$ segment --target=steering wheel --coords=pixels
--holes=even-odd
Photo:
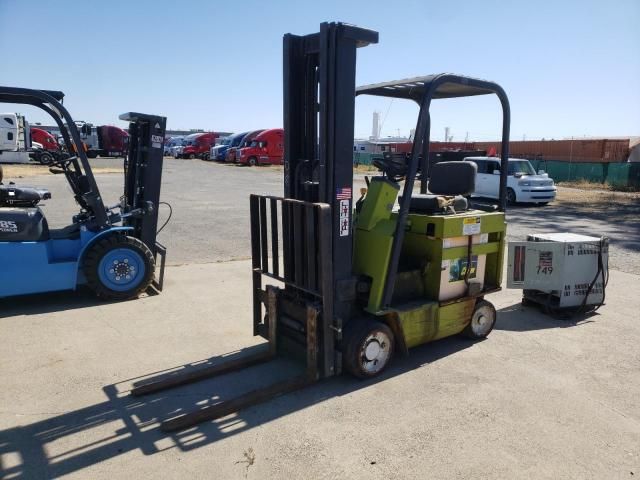
[[[67,171],[69,164],[73,161],[77,159],[77,156],[71,156],[69,157],[59,157],[55,159],[50,163],[48,164],[50,172],[56,174],[64,173]],[[56,170],[56,167],[60,169],[62,170]]]
[[[66,157],[62,157],[57,159],[52,162],[52,165],[56,165],[62,168],[66,168],[67,165],[78,158],[74,154],[74,156]]]
[[[407,170],[407,158],[405,154],[388,154],[381,158],[375,158],[371,163],[385,174],[388,178],[394,181],[401,181],[406,176]]]

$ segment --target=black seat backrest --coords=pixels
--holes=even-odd
[[[9,185],[0,185],[0,207],[8,206],[19,207],[34,207],[42,200],[46,200],[51,198],[51,194],[48,190],[30,187],[19,187],[11,184]]]
[[[477,170],[477,166],[473,162],[461,161],[438,162],[431,167],[428,188],[431,193],[438,195],[450,196],[463,195],[469,195],[475,191],[475,182]]]

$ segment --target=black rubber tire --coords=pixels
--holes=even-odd
[[[87,151],[87,157],[91,159],[94,159],[98,157],[98,154],[95,152],[91,151]]]
[[[54,157],[51,153],[47,152],[43,152],[38,156],[38,160],[40,164],[45,165],[49,165],[54,161]]]
[[[83,271],[89,287],[100,298],[104,300],[124,300],[137,297],[149,287],[154,277],[155,267],[155,263],[153,255],[149,248],[142,242],[136,238],[120,234],[113,234],[99,241],[91,247],[84,257],[82,265]],[[101,260],[107,253],[116,248],[127,248],[135,251],[141,256],[145,264],[145,275],[142,281],[135,287],[126,291],[116,291],[109,288],[103,284],[99,277],[98,270]]]
[[[251,156],[248,160],[248,165],[251,166],[257,166],[258,164],[256,157]]]
[[[393,357],[395,344],[393,332],[386,324],[375,320],[363,319],[354,319],[344,333],[343,347],[343,363],[347,371],[355,377],[363,379],[372,378],[378,375],[384,371]],[[366,346],[365,342],[368,337],[375,332],[382,332],[389,338],[389,353],[387,358],[381,368],[373,373],[365,370],[362,362],[363,350]]]
[[[191,159],[195,159],[195,154],[191,153],[193,154],[190,154],[188,158]]]
[[[511,205],[515,205],[517,202],[515,192],[512,188],[508,187],[506,195],[507,199],[507,204]]]
[[[461,333],[466,337],[474,340],[478,340],[486,338],[491,332],[495,326],[497,316],[495,308],[491,303],[485,300],[478,300],[475,305],[474,310],[472,314],[472,319],[469,324]],[[479,334],[473,330],[472,326],[473,316],[482,308],[488,308],[492,314],[493,318],[491,323],[488,329],[481,334]]]
[[[0,182],[2,182],[3,178],[3,169],[1,165],[0,166]]]

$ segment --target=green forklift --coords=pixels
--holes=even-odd
[[[431,100],[497,94],[503,109],[502,165],[508,157],[510,113],[507,95],[497,83],[453,74],[441,74],[355,87],[356,49],[378,42],[378,32],[340,23],[322,23],[318,33],[302,36],[289,34],[284,36],[284,122],[285,140],[283,197],[250,195],[252,261],[253,331],[268,340],[265,351],[197,370],[176,373],[134,386],[132,395],[144,395],[232,372],[285,355],[302,359],[305,369],[299,376],[164,421],[161,428],[168,431],[184,429],[202,421],[215,419],[346,371],[362,379],[378,376],[395,356],[409,355],[410,348],[459,333],[476,340],[486,338],[496,322],[496,310],[484,297],[501,289],[505,237],[506,169],[500,172],[500,198],[496,205],[471,206],[468,197],[475,189],[476,165],[469,161],[440,162],[429,166]],[[371,95],[416,101],[420,107],[411,154],[388,153],[374,162],[380,173],[369,180],[354,203],[353,193],[353,151],[355,95]]]

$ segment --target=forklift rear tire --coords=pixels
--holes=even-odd
[[[486,338],[493,329],[496,321],[496,311],[494,306],[490,302],[483,300],[477,300],[469,325],[463,330],[462,334],[471,339],[477,340]]]
[[[347,371],[357,377],[363,379],[375,377],[384,370],[393,356],[394,348],[394,338],[393,333],[387,325],[381,322],[372,320],[355,320],[351,328],[346,329],[346,347],[343,351],[343,360]]]
[[[106,300],[124,300],[137,297],[148,288],[153,279],[155,267],[154,255],[145,244],[136,238],[119,234],[113,234],[104,239],[100,240],[90,248],[84,259],[83,270],[88,285],[96,294],[100,298]]]

